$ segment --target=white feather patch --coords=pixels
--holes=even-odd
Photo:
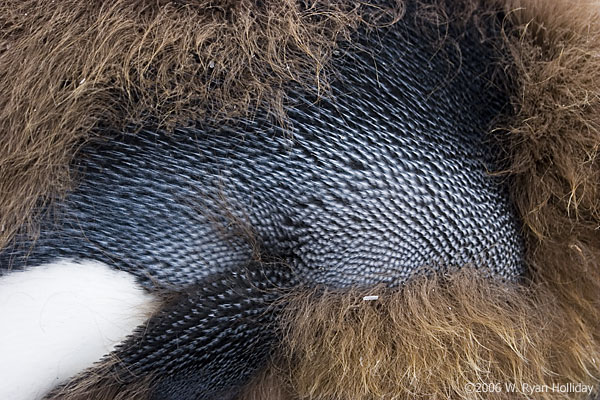
[[[60,260],[52,263],[10,273],[0,278],[0,399],[21,400],[39,399],[54,387],[87,368],[110,352],[116,344],[122,341],[138,326],[144,323],[156,305],[155,299],[141,288],[130,274],[112,269],[103,263],[90,260],[75,262],[71,260]]]

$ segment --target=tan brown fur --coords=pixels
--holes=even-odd
[[[44,400],[142,400],[148,399],[153,380],[151,376],[138,377],[134,382],[124,385],[112,370],[118,362],[115,358],[110,358],[102,362],[72,381],[67,385],[60,387],[44,397]]]
[[[581,1],[527,1],[518,2],[510,8],[509,19],[519,23],[507,33],[514,64],[517,88],[513,101],[516,114],[509,126],[510,134],[504,145],[510,163],[509,172],[514,179],[514,200],[530,232],[541,241],[552,241],[565,239],[571,236],[596,232],[600,226],[600,167],[597,163],[600,137],[600,4]]]
[[[600,165],[599,161],[600,133],[600,3],[587,1],[556,1],[548,2],[528,0],[511,5],[513,12],[508,16],[517,23],[510,45],[516,71],[518,89],[514,97],[516,115],[509,127],[509,139],[504,143],[510,165],[508,173],[514,181],[512,188],[514,201],[525,223],[529,249],[530,269],[533,280],[545,284],[563,307],[570,307],[580,324],[592,332],[596,348],[600,348]]]
[[[281,369],[280,364],[282,360],[271,362],[271,363],[252,380],[242,391],[236,398],[236,400],[294,400],[298,398],[293,392],[289,381],[287,372]]]
[[[325,291],[299,295],[292,299],[285,318],[285,338],[291,386],[299,399],[431,399],[578,398],[572,394],[544,393],[532,396],[521,392],[521,384],[585,383],[597,384],[600,377],[600,351],[594,337],[594,327],[580,324],[579,316],[567,305],[562,305],[552,292],[541,286],[526,286],[492,281],[467,268],[443,276],[421,277],[415,279],[399,290],[381,288],[357,289],[340,292]],[[502,383],[501,392],[491,393],[470,391],[470,383]],[[508,394],[504,383],[516,383],[517,392]],[[363,296],[379,295],[378,301],[364,301]]]
[[[402,9],[386,10],[352,2],[309,1],[304,8],[295,0],[243,1],[176,0],[117,0],[109,1],[57,0],[50,5],[44,0],[7,0],[0,3],[0,214],[0,248],[21,228],[32,224],[34,208],[63,194],[71,186],[70,163],[79,146],[89,139],[94,128],[100,125],[118,130],[125,126],[142,123],[165,127],[206,119],[217,121],[228,117],[251,116],[258,107],[275,118],[283,119],[284,87],[291,82],[304,86],[317,95],[327,87],[326,64],[338,41],[346,38],[361,23],[377,23],[394,17]]]
[[[598,324],[600,316],[600,166],[598,154],[600,143],[600,4],[581,1],[524,1],[512,6],[510,17],[520,23],[512,34],[510,46],[516,71],[518,89],[513,100],[516,116],[509,125],[509,136],[504,145],[510,165],[507,172],[514,181],[512,188],[514,201],[526,225],[530,251],[531,270],[534,280],[548,284],[564,302],[578,308],[586,324]]]

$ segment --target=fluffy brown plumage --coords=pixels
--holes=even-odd
[[[570,306],[579,317],[582,324],[595,333],[597,341],[600,328],[600,167],[598,156],[600,141],[600,7],[598,3],[564,1],[553,2],[523,1],[524,9],[512,11],[511,17],[518,22],[510,46],[517,78],[517,87],[513,102],[517,114],[508,125],[509,135],[504,146],[510,166],[507,172],[513,181],[512,196],[524,222],[529,243],[530,270],[534,280],[547,285],[561,303]]]
[[[141,377],[129,385],[122,385],[114,372],[114,367],[119,361],[115,358],[108,358],[96,364],[92,372],[83,374],[79,377],[71,381],[67,387],[59,387],[43,398],[50,400],[143,400],[148,399],[153,380],[151,375]]]
[[[600,355],[592,326],[581,326],[579,315],[568,305],[563,305],[549,288],[537,285],[506,284],[478,276],[475,270],[465,269],[441,276],[416,278],[400,290],[376,288],[338,292],[327,291],[299,294],[292,299],[285,318],[285,358],[288,375],[284,375],[297,399],[402,399],[425,398],[438,399],[573,398],[573,394],[543,393],[532,397],[522,384],[547,385],[573,383],[596,384],[600,366],[595,363]],[[499,392],[477,392],[471,383],[501,384]],[[362,300],[369,295],[378,295],[379,299],[370,301]],[[509,393],[505,384],[515,384],[515,392]]]
[[[345,2],[309,1],[303,5],[293,0],[252,1],[150,0],[124,0],[108,1],[60,0],[49,6],[45,0],[8,0],[0,3],[0,127],[3,139],[0,145],[0,248],[23,226],[35,227],[33,208],[64,194],[74,181],[69,172],[69,165],[75,153],[92,135],[95,127],[122,129],[126,124],[135,125],[141,122],[167,127],[193,120],[217,120],[238,116],[251,116],[257,107],[283,122],[284,86],[293,81],[318,94],[327,87],[327,61],[337,42],[345,39],[358,24],[392,20],[401,9],[388,10]]]

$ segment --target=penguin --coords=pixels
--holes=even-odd
[[[74,181],[50,202],[39,196],[25,214],[35,220],[35,235],[21,218],[0,252],[0,295],[4,325],[1,374],[10,378],[0,389],[2,397],[14,399],[166,399],[307,398],[331,399],[410,398],[415,395],[475,398],[548,395],[533,389],[563,385],[569,396],[593,393],[598,377],[597,217],[594,178],[598,173],[595,158],[599,137],[594,113],[598,93],[567,80],[567,66],[589,81],[595,71],[590,39],[597,13],[563,31],[564,3],[547,12],[540,3],[416,2],[370,4],[358,9],[351,4],[287,3],[116,2],[86,11],[60,18],[93,28],[116,40],[120,23],[135,17],[130,30],[157,46],[147,62],[96,76],[83,55],[106,51],[96,42],[82,44],[63,32],[36,31],[31,20],[56,26],[58,20],[34,2],[10,5],[14,13],[2,21],[6,49],[1,54],[0,70],[25,59],[36,45],[67,51],[70,46],[84,46],[72,60],[80,76],[65,75],[56,84],[66,112],[43,119],[28,108],[39,138],[52,138],[50,129],[73,129],[63,170],[54,169],[46,197],[71,175]],[[216,57],[229,48],[209,38],[191,45],[169,30],[193,18],[207,30],[219,26],[225,39],[245,26],[288,29],[280,51],[268,54],[272,31],[241,35],[240,58],[227,62]],[[9,95],[3,115],[6,132],[19,124],[14,109],[37,100]],[[554,95],[552,116],[533,114],[544,95]],[[311,60],[327,70],[326,90],[313,81]],[[315,45],[306,51],[287,17],[305,34],[313,33]],[[523,70],[549,74],[549,65],[555,68],[552,76],[527,82]],[[15,183],[20,170],[6,161]],[[92,123],[77,116],[82,110],[91,113]],[[111,50],[107,59],[130,59]],[[564,53],[580,58],[560,64]],[[82,1],[61,3],[61,12]],[[540,95],[540,84],[556,81]],[[25,35],[14,28],[22,18]],[[327,56],[315,60],[315,48]],[[556,23],[556,34],[543,24]],[[575,11],[589,10],[579,2]]]

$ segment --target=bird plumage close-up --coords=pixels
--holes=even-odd
[[[596,1],[522,0],[271,1],[125,0],[88,2],[81,0],[8,0],[0,3],[0,320],[0,398],[15,400],[201,400],[548,399],[596,399],[600,394],[600,5]]]

